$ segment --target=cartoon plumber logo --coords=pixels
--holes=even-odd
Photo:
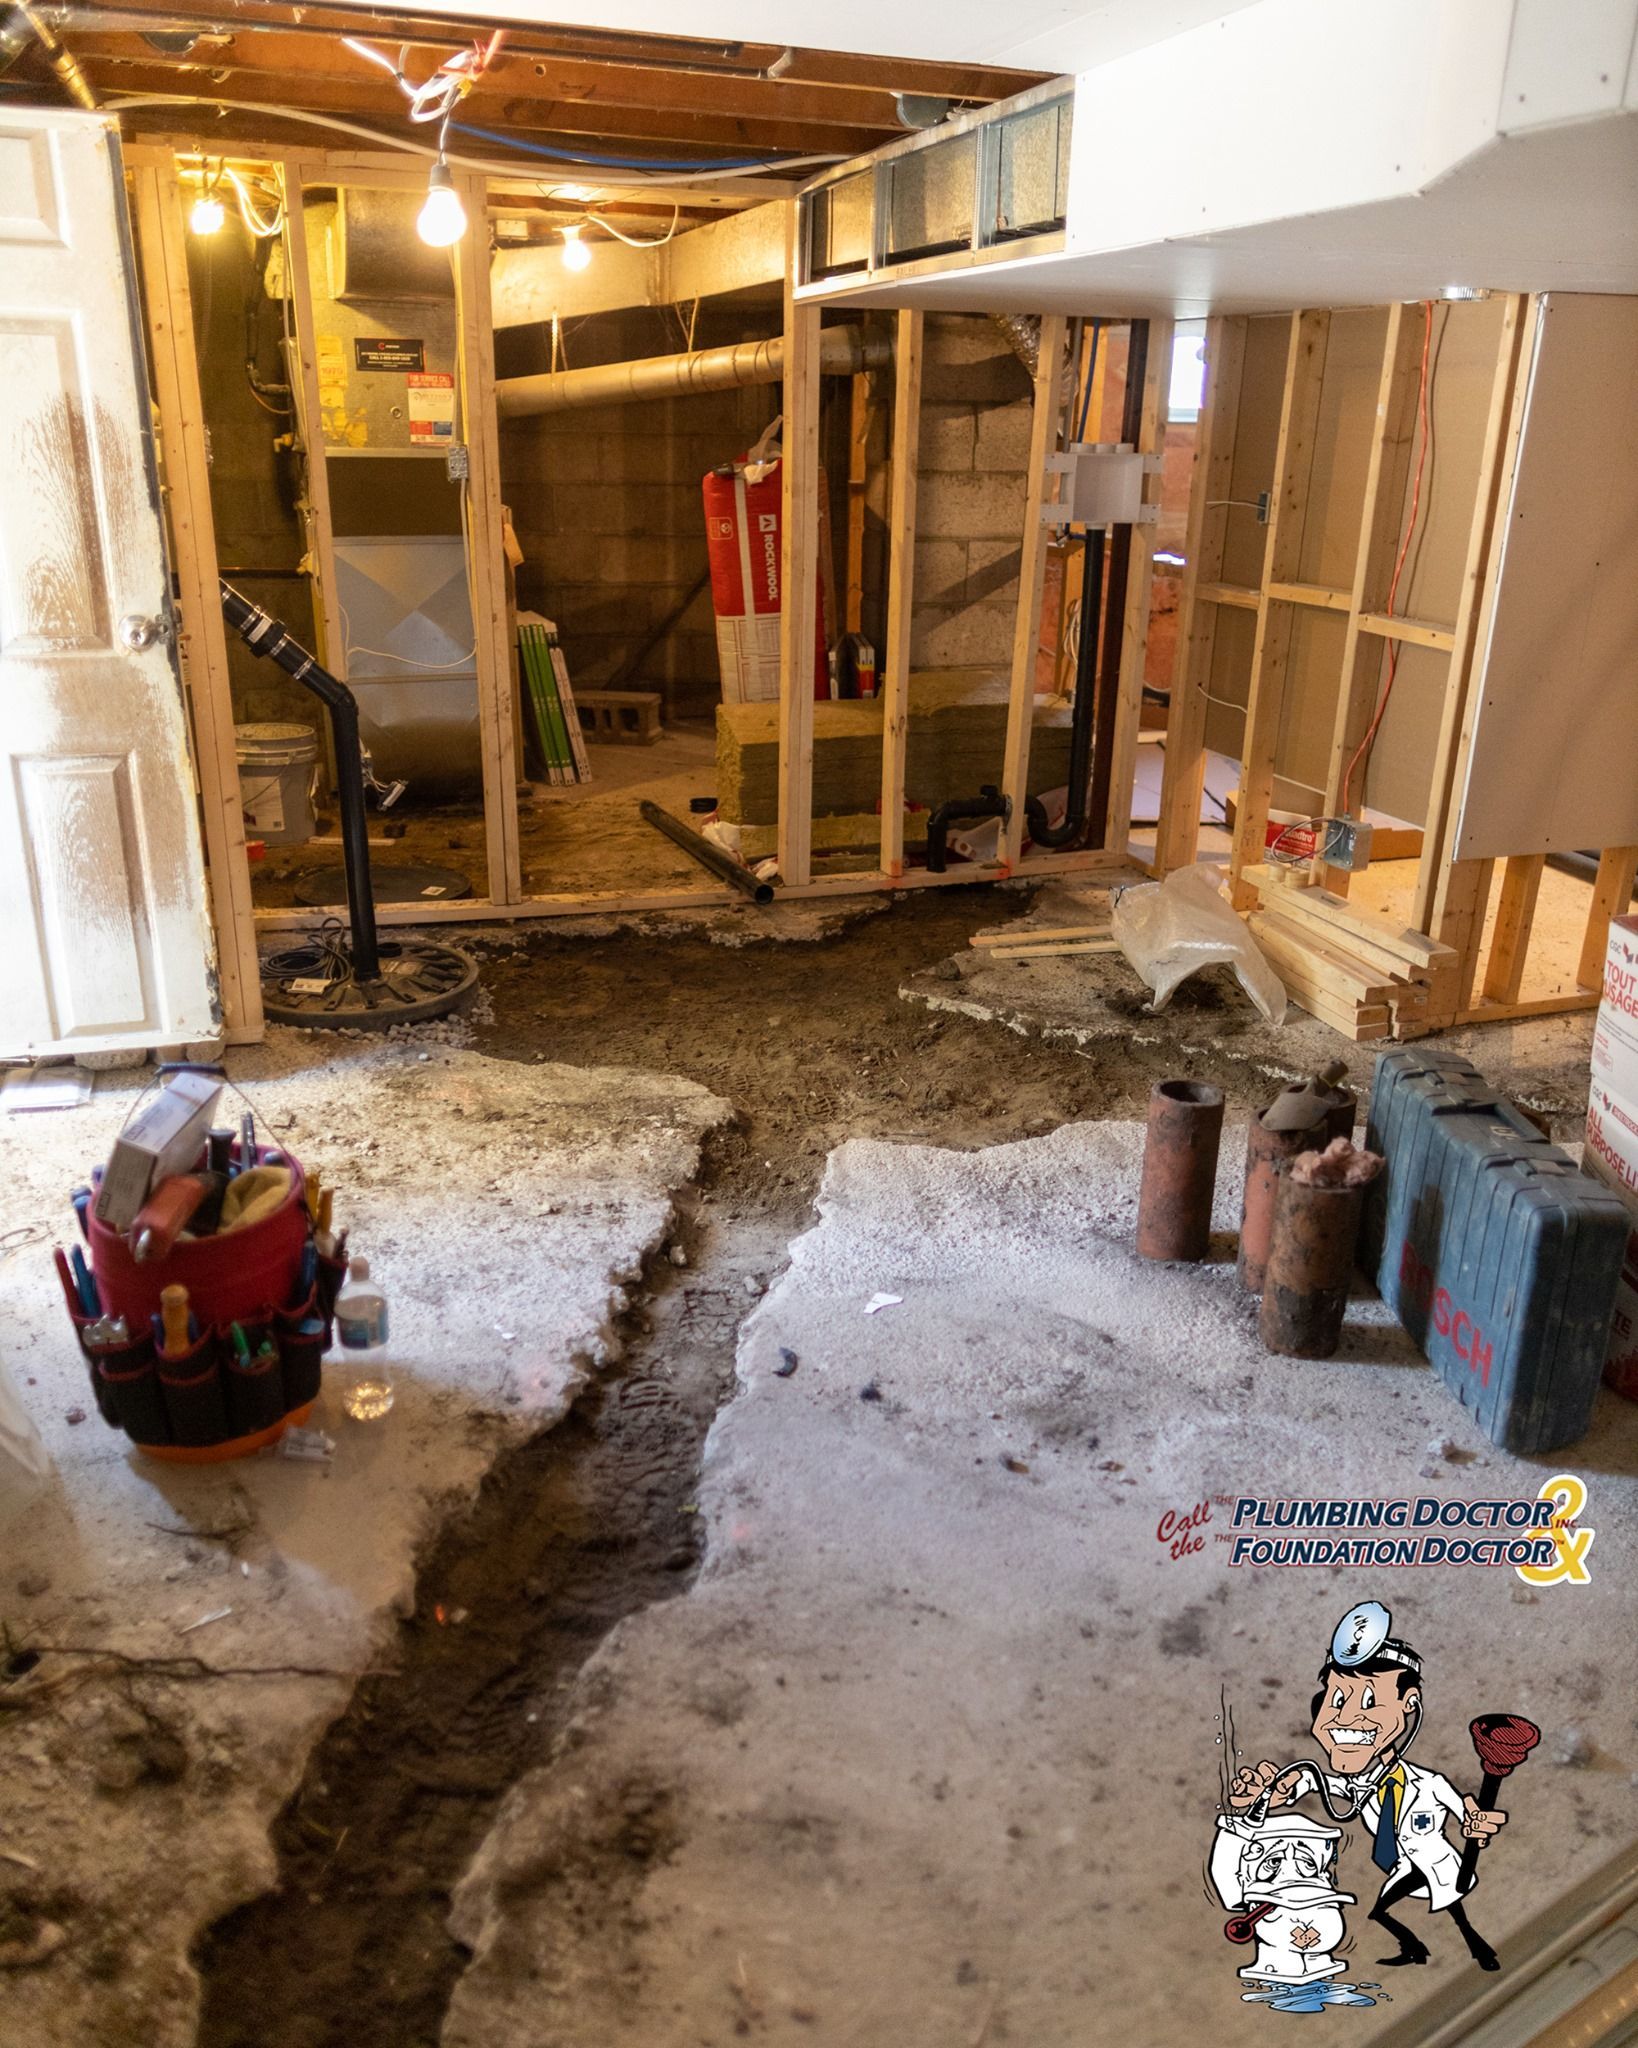
[[[1376,1959],[1385,1967],[1424,1965],[1431,1959],[1428,1944],[1394,1909],[1421,1899],[1429,1916],[1447,1914],[1479,1969],[1500,1968],[1494,1951],[1469,1918],[1466,1901],[1476,1883],[1479,1857],[1508,1823],[1498,1803],[1502,1782],[1541,1739],[1535,1724],[1511,1714],[1483,1714],[1469,1725],[1482,1774],[1478,1795],[1460,1793],[1446,1777],[1407,1758],[1423,1721],[1423,1666],[1417,1652],[1391,1634],[1391,1615],[1378,1601],[1352,1607],[1336,1627],[1312,1703],[1312,1734],[1326,1762],[1232,1767],[1232,1723],[1225,1711],[1225,1785],[1207,1875],[1229,1918],[1223,1931],[1232,1943],[1256,1947],[1239,1974],[1248,1987],[1242,1996],[1289,2011],[1316,2011],[1333,2004],[1372,2005],[1374,1985],[1343,1984],[1344,1913],[1357,1895],[1337,1888],[1337,1863],[1350,1828],[1362,1829],[1378,1891],[1367,1918],[1396,1943],[1395,1952]],[[1294,1810],[1311,1797],[1323,1808],[1323,1822]],[[1445,1832],[1454,1823],[1459,1845]]]

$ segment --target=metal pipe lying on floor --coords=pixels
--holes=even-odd
[[[775,892],[771,884],[757,877],[753,872],[713,843],[650,800],[643,799],[638,806],[643,819],[671,839],[702,866],[759,905],[766,906],[773,901]]]
[[[495,387],[497,413],[503,419],[615,402],[645,400],[780,382],[784,372],[784,339],[780,337],[692,352],[498,380]],[[859,326],[841,326],[821,330],[818,368],[827,375],[852,375],[891,362],[891,344],[886,336],[867,335]]]

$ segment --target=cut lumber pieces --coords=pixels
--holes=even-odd
[[[1112,937],[1108,925],[1073,925],[1047,928],[1013,927],[1002,931],[980,933],[971,937],[970,946],[977,948],[997,948],[1010,949],[1015,946],[1061,940],[1104,939]]]
[[[1120,951],[1118,942],[1111,938],[1095,938],[1081,941],[1062,940],[987,949],[987,958],[996,962],[1003,962],[1053,957],[1069,957]]]
[[[1250,867],[1242,877],[1256,886],[1261,904],[1248,918],[1249,927],[1296,1004],[1354,1040],[1412,1038],[1449,1022],[1455,995],[1456,954],[1424,934],[1371,917],[1326,889],[1285,887],[1278,870]]]
[[[913,804],[930,809],[951,798],[971,796],[997,780],[1005,748],[1008,713],[1007,677],[994,669],[971,668],[922,672],[909,677],[904,795]],[[813,714],[813,816],[875,813],[881,796],[884,700],[879,698],[816,701]],[[749,703],[717,707],[716,790],[721,818],[758,827],[776,822],[778,795],[778,705]],[[1068,707],[1036,707],[1031,731],[1027,788],[1033,795],[1063,786],[1068,777],[1070,731]]]

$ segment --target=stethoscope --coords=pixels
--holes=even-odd
[[[1358,1818],[1366,1802],[1403,1758],[1420,1729],[1423,1720],[1419,1694],[1410,1703],[1411,1724],[1402,1738],[1394,1743],[1363,1773],[1346,1781],[1349,1804],[1341,1810],[1333,1804],[1328,1775],[1307,1761],[1293,1762],[1278,1773],[1243,1817],[1255,1828],[1267,1819],[1275,1784],[1293,1772],[1302,1772],[1312,1779],[1327,1815],[1333,1822],[1344,1824]]]

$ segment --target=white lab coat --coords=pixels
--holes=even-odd
[[[1465,1811],[1462,1797],[1445,1777],[1406,1761],[1402,1765],[1406,1781],[1398,1802],[1396,1837],[1398,1859],[1393,1869],[1383,1876],[1384,1889],[1414,1869],[1425,1883],[1432,1912],[1445,1909],[1463,1897],[1456,1884],[1463,1851],[1445,1837],[1446,1818],[1464,1819]],[[1381,1809],[1381,1791],[1368,1794],[1360,1814],[1367,1840],[1373,1843]]]

